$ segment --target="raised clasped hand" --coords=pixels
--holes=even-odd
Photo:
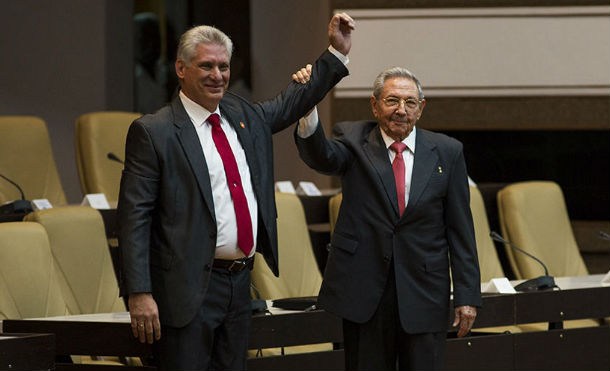
[[[328,35],[331,46],[342,54],[347,56],[351,48],[351,33],[355,28],[355,21],[346,13],[336,13],[331,19],[328,28]]]
[[[311,76],[312,66],[311,64],[307,64],[307,65],[299,70],[293,74],[292,75],[292,80],[298,83],[304,84],[308,82],[310,80]]]

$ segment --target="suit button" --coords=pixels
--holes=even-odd
[[[210,264],[206,264],[204,268],[206,271],[209,271],[211,268]]]
[[[384,255],[383,259],[385,262],[389,262],[391,259],[389,255]]]

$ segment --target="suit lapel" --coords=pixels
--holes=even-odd
[[[231,102],[221,101],[220,108],[222,114],[232,126],[236,132],[239,140],[244,150],[250,171],[255,194],[260,198],[261,197],[260,188],[260,179],[258,167],[257,157],[254,149],[253,140],[250,130],[249,123],[234,113],[240,111],[237,109],[232,109]]]
[[[175,98],[172,103],[172,107],[174,115],[174,124],[176,127],[176,132],[178,139],[189,162],[194,175],[198,183],[199,187],[209,211],[216,223],[215,216],[213,198],[209,175],[209,173],[199,138],[194,126],[181,103],[179,98]]]
[[[409,214],[417,202],[424,190],[438,162],[438,156],[435,150],[435,144],[429,141],[425,135],[425,133],[416,128],[417,132],[415,150],[413,169],[410,192],[409,193],[409,200],[403,217]]]
[[[398,201],[394,175],[388,155],[388,151],[382,138],[379,126],[377,126],[372,130],[371,130],[363,145],[363,149],[380,178],[381,182],[396,216],[398,216]]]

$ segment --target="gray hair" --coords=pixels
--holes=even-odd
[[[188,65],[194,56],[196,48],[198,44],[215,44],[225,46],[230,61],[233,50],[233,44],[230,38],[224,33],[218,29],[211,26],[203,25],[194,27],[188,30],[181,36],[176,58],[183,61]]]
[[[376,78],[373,85],[373,95],[378,99],[383,89],[385,83],[387,79],[399,77],[406,78],[412,80],[416,84],[418,91],[420,100],[423,100],[424,98],[423,90],[419,81],[410,71],[404,68],[400,67],[392,67],[380,73]]]

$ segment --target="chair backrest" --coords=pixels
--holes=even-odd
[[[338,217],[340,208],[342,201],[342,193],[339,193],[330,198],[329,203],[329,215],[330,231],[331,235],[333,234],[335,226],[337,222]]]
[[[498,205],[501,229],[504,237],[515,245],[535,256],[545,263],[551,276],[570,276],[587,275],[588,271],[581,256],[573,234],[562,191],[556,183],[548,181],[532,181],[510,184],[498,192]],[[530,279],[541,275],[545,272],[538,262],[506,246],[506,252],[515,275],[519,279]]]
[[[81,206],[68,206],[64,207],[36,211],[27,215],[25,220],[36,222],[42,225],[46,231],[54,258],[61,271],[61,287],[68,307],[73,314],[102,313],[124,311],[125,307],[123,302],[119,296],[119,290],[108,246],[101,214],[93,208]]]
[[[54,205],[66,205],[66,199],[57,170],[46,125],[41,118],[29,116],[0,116],[0,173],[14,181],[22,188],[27,199],[47,199]],[[19,191],[13,185],[0,178],[0,204],[5,202],[21,198]]]
[[[13,222],[11,223],[0,223],[0,320],[30,318],[65,315],[71,314],[68,309],[64,300],[58,279],[58,272],[52,256],[47,235],[43,227],[36,223],[22,222]]]
[[[258,290],[262,299],[276,299],[292,297],[314,296],[318,294],[322,280],[314,255],[309,235],[303,207],[298,197],[294,194],[276,193],[276,203],[278,215],[277,223],[280,277],[275,277],[261,256],[257,256],[252,274],[252,283]]]
[[[141,114],[132,112],[93,112],[82,115],[76,120],[75,131],[77,165],[81,187],[84,194],[95,193],[103,193],[110,202],[117,201],[118,197],[121,174],[123,167],[120,163],[111,160],[107,157],[109,152],[115,154],[120,160],[124,160],[125,145],[128,128],[133,121],[141,116]]]
[[[490,236],[490,230],[483,198],[478,188],[470,186],[470,205],[474,226],[475,235],[481,278],[481,282],[487,282],[493,278],[498,278],[505,277],[494,243]]]

